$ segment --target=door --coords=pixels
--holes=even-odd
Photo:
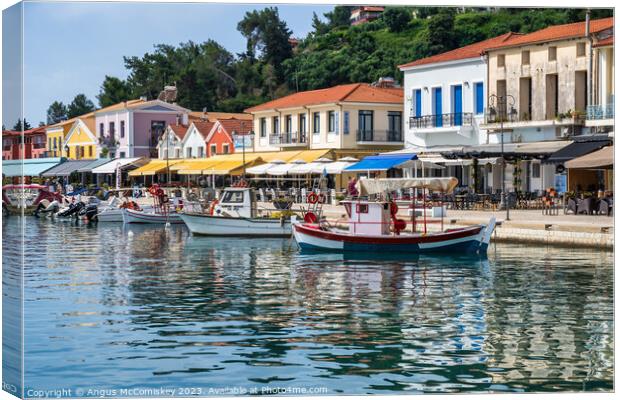
[[[415,92],[415,116],[417,117],[421,117],[422,115],[422,94],[421,89],[417,89]]]
[[[435,126],[438,127],[442,127],[442,92],[441,88],[434,88],[434,106],[435,122]]]
[[[475,110],[476,114],[481,114],[483,113],[484,103],[484,96],[483,83],[478,81],[475,85],[476,97],[476,101]]]
[[[454,123],[457,127],[462,125],[462,111],[463,113],[462,104],[462,85],[457,85],[453,87],[453,103]]]

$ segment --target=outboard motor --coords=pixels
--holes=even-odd
[[[98,209],[96,204],[89,204],[89,205],[83,208],[79,211],[79,215],[85,217],[89,223],[97,220]]]
[[[44,201],[40,202],[34,212],[34,216],[38,218],[40,213],[50,214],[54,214],[58,212],[60,207],[60,203],[56,200],[51,201],[46,207],[43,202]]]
[[[78,212],[82,210],[85,206],[86,205],[82,202],[76,202],[78,203],[71,204],[68,209],[57,214],[57,216],[62,217],[66,217],[75,216],[77,219],[78,213]]]

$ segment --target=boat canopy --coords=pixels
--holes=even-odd
[[[446,177],[444,178],[391,178],[371,179],[363,178],[358,181],[356,186],[361,195],[366,195],[390,192],[399,190],[412,188],[425,189],[447,193],[451,193],[458,184],[458,179],[454,177]]]
[[[35,158],[31,159],[2,160],[2,174],[6,177],[31,176],[38,176],[45,171],[65,161],[65,158]]]

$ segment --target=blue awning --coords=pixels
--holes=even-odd
[[[345,171],[351,172],[362,171],[384,171],[399,166],[399,165],[411,160],[418,159],[415,153],[407,153],[391,154],[387,153],[378,155],[366,157],[359,162],[346,168]]]
[[[65,158],[33,158],[35,159],[15,160],[2,160],[2,174],[6,177],[29,176],[38,176],[43,172],[65,161]]]

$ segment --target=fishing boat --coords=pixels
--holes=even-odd
[[[309,212],[304,216],[304,222],[293,222],[293,233],[296,241],[302,250],[316,250],[342,252],[405,253],[435,253],[452,254],[456,253],[485,254],[495,225],[495,219],[491,218],[488,224],[473,225],[455,229],[443,229],[443,212],[440,231],[428,231],[424,204],[423,230],[417,232],[416,209],[412,208],[411,232],[405,232],[407,222],[397,217],[398,205],[389,199],[389,194],[399,189],[416,188],[451,193],[459,182],[454,178],[404,178],[390,179],[360,179],[357,185],[361,196],[385,195],[377,200],[361,199],[344,202],[348,217],[348,229],[339,228]]]
[[[243,187],[233,187],[225,189],[221,197],[221,201],[216,200],[211,202],[205,213],[185,210],[180,216],[190,230],[192,234],[216,236],[270,237],[290,237],[292,233],[291,221],[286,210],[278,210],[279,217],[270,216],[264,217],[258,216],[255,194],[253,188]]]
[[[182,220],[174,207],[172,207],[167,196],[162,188],[155,184],[148,189],[153,199],[154,204],[152,210],[146,210],[136,209],[135,207],[122,209],[122,217],[125,224],[133,223],[152,224],[183,224],[183,220]]]
[[[13,214],[30,214],[34,212],[42,201],[62,203],[62,196],[58,193],[50,192],[46,186],[35,184],[12,184],[2,186],[2,195],[3,211],[6,215]]]

